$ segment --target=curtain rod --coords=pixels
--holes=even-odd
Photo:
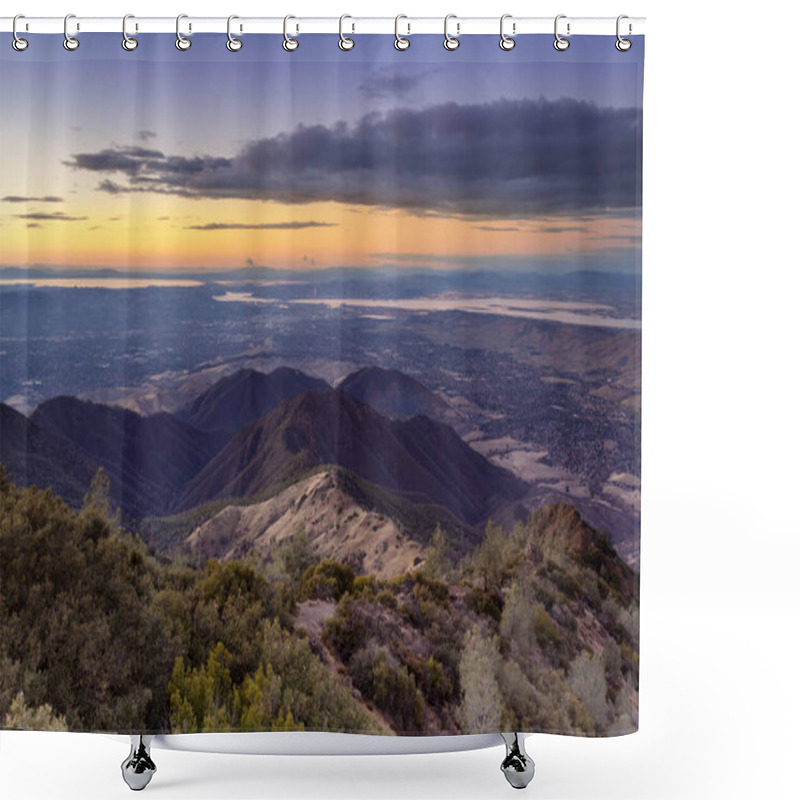
[[[617,17],[571,17],[564,15],[559,21],[560,35],[616,35]],[[282,34],[284,30],[284,17],[242,17],[234,19],[232,30],[237,34]],[[122,17],[84,17],[77,15],[69,19],[70,34],[116,32],[122,32]],[[455,17],[450,20],[449,29],[453,34],[461,35],[499,33],[500,15],[494,17]],[[553,34],[555,17],[512,17],[506,18],[505,29],[509,35],[542,34]],[[395,34],[395,17],[353,17],[346,18],[344,29],[345,33],[380,34]],[[292,35],[307,33],[340,33],[340,17],[311,17],[299,16],[292,19],[290,28]],[[128,20],[127,31],[129,35],[153,33],[176,33],[176,17],[132,17]],[[187,15],[181,21],[181,32],[185,35],[196,33],[227,33],[228,17],[203,17]],[[20,17],[17,23],[17,34],[64,33],[64,17],[30,17]],[[401,35],[428,34],[444,34],[444,22],[442,17],[409,17],[400,18],[399,27]],[[623,20],[623,36],[644,34],[645,17],[630,17]],[[0,32],[12,32],[13,17],[0,17]]]

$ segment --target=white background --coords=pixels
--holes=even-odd
[[[27,0],[3,13],[168,16],[188,11],[196,15],[325,16],[351,15],[492,16],[507,12],[518,15],[647,16],[645,79],[644,296],[641,709],[639,734],[610,741],[537,736],[528,741],[538,769],[528,794],[542,799],[624,798],[796,798],[800,711],[796,646],[800,617],[797,485],[799,452],[796,312],[798,300],[797,214],[796,47],[800,29],[797,6],[711,2],[580,2],[495,5],[487,1],[349,1],[344,5],[300,0],[282,4],[202,2],[87,0],[73,4]],[[499,748],[475,753],[402,757],[290,758],[188,754],[153,751],[159,770],[146,792],[154,798],[482,798],[511,796],[498,767],[503,753]],[[128,745],[97,735],[2,732],[0,739],[0,795],[4,798],[107,798],[131,796],[118,771]]]

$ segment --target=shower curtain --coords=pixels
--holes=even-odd
[[[605,736],[634,732],[638,725],[641,269],[642,36],[626,52],[612,35],[574,37],[566,50],[537,34],[498,48],[498,35],[465,36],[457,48],[442,47],[442,36],[331,35],[280,36],[240,34],[147,34],[122,47],[120,34],[32,35],[18,51],[3,34],[0,295],[0,728],[138,733],[293,730],[416,735],[520,731]]]

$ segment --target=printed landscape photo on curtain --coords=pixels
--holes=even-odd
[[[279,36],[248,36],[240,53],[228,52],[220,35],[197,35],[184,53],[169,35],[145,35],[133,53],[121,48],[118,34],[85,34],[77,51],[65,51],[61,36],[33,36],[25,53],[2,47],[2,176],[0,180],[0,728],[134,733],[301,730],[413,735],[520,731],[602,736],[630,733],[638,728],[640,454],[642,42],[621,54],[608,36],[576,37],[562,54],[547,36],[522,37],[512,52],[499,49],[496,36],[470,36],[452,53],[435,37],[418,36],[404,53],[386,36],[357,36],[352,52],[339,51],[336,35],[303,36],[297,52],[285,53]]]

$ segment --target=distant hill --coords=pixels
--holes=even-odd
[[[177,412],[179,418],[202,430],[238,430],[272,411],[285,401],[305,392],[325,390],[331,388],[325,381],[309,376],[297,370],[286,367],[281,367],[267,374],[250,369],[244,369],[222,379]]]
[[[338,465],[413,502],[441,504],[470,525],[479,523],[499,508],[522,495],[527,486],[505,470],[494,465],[463,442],[451,428],[423,416],[393,421],[339,389],[304,394],[288,401],[268,415],[235,434],[230,441],[191,482],[177,505],[185,510],[220,498],[253,496],[295,481],[312,469],[322,465]]]
[[[68,440],[92,461],[100,464],[107,470],[111,483],[111,500],[129,516],[141,516],[166,512],[188,483],[226,442],[229,434],[200,431],[171,415],[164,413],[143,417],[130,410],[88,402],[72,397],[61,396],[47,401],[39,406],[30,418],[33,423]]]
[[[385,416],[402,419],[422,415],[441,421],[452,422],[457,416],[446,402],[415,379],[399,371],[370,365],[347,376],[338,387],[358,400],[371,406]]]
[[[80,451],[73,443],[54,432],[44,428],[6,404],[0,404],[0,461],[6,469],[9,477],[21,486],[35,485],[41,489],[49,488],[76,509],[82,505],[83,499],[99,466],[98,462]]]

